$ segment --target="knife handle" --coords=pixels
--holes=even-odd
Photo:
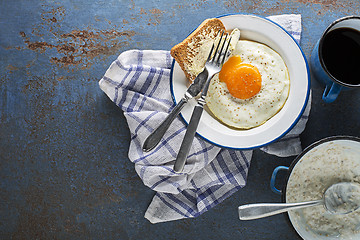
[[[151,150],[158,144],[169,127],[173,121],[183,108],[184,104],[188,102],[188,98],[184,96],[179,102],[172,110],[159,126],[148,136],[143,145],[143,152],[147,152]]]
[[[199,97],[198,103],[195,107],[193,111],[192,115],[183,140],[178,153],[173,170],[178,173],[182,172],[183,169],[189,152],[192,145],[193,140],[195,136],[198,125],[204,108],[203,107],[205,103],[205,98],[203,95],[200,99]]]

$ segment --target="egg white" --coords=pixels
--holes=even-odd
[[[262,78],[261,89],[254,97],[244,100],[233,97],[230,93],[225,83],[219,80],[218,74],[214,76],[208,90],[206,101],[208,109],[213,113],[217,119],[229,126],[239,129],[247,129],[259,126],[278,113],[284,105],[289,95],[290,81],[289,74],[285,63],[279,54],[264,44],[246,40],[239,40],[233,50],[232,55],[240,55],[243,63],[248,63],[258,68]]]

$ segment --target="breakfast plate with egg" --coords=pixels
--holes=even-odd
[[[217,16],[228,32],[234,33],[234,29],[240,31],[240,38],[231,44],[231,55],[224,64],[220,73],[214,76],[211,81],[206,99],[206,107],[198,126],[197,132],[201,137],[210,142],[222,147],[238,149],[249,149],[261,147],[275,141],[283,136],[293,128],[300,118],[308,102],[310,91],[310,77],[306,59],[298,44],[290,34],[277,24],[268,19],[252,15],[240,15]],[[184,66],[177,57],[173,62],[170,81],[172,94],[175,103],[180,101],[187,89],[191,80],[197,72],[193,73]],[[196,104],[196,99],[191,99],[180,114],[187,124],[190,120],[193,109]],[[196,54],[192,53],[194,61],[188,66],[197,66],[198,62],[205,63],[204,57],[210,44],[203,44],[203,49]],[[207,31],[208,35],[215,35],[213,31]]]

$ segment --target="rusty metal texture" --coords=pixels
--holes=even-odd
[[[286,13],[298,13],[302,15],[303,32],[301,46],[308,60],[315,43],[328,24],[337,18],[349,15],[360,15],[360,2],[343,0],[229,0],[165,1],[153,0],[63,1],[41,0],[16,0],[0,2],[0,177],[1,181],[0,206],[0,239],[261,239],[299,239],[282,215],[250,222],[240,222],[237,217],[237,205],[251,202],[280,202],[280,197],[272,193],[268,185],[272,170],[279,165],[289,165],[293,158],[277,158],[256,150],[251,165],[247,186],[210,211],[196,218],[153,225],[143,218],[145,211],[155,193],[143,185],[127,157],[130,135],[125,119],[120,109],[112,103],[98,87],[98,82],[110,64],[122,52],[129,49],[159,49],[168,50],[183,39],[206,18],[231,13],[244,13],[264,16]],[[321,101],[323,86],[312,80],[313,105],[307,128],[301,137],[304,147],[321,138],[333,135],[360,135],[360,91],[344,91],[335,103],[328,105]]]

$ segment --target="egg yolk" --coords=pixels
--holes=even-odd
[[[254,66],[246,63],[242,63],[241,56],[236,55],[229,58],[228,60],[223,66],[219,74],[220,81],[225,82],[230,93],[233,96],[240,99],[248,99],[256,95],[260,91],[261,87],[261,75],[258,69]]]

